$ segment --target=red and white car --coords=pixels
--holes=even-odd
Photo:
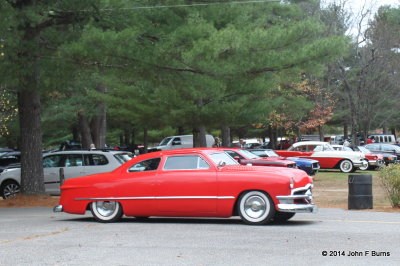
[[[245,223],[257,225],[264,224],[274,221],[284,221],[290,219],[296,212],[314,212],[318,209],[312,202],[312,179],[303,170],[275,167],[242,166],[224,152],[216,149],[177,149],[150,153],[137,156],[112,172],[93,175],[66,180],[61,189],[61,195],[59,205],[54,208],[55,212],[64,212],[76,214],[83,214],[90,209],[95,219],[101,222],[112,222],[118,220],[124,215],[144,219],[151,216],[188,217],[221,217],[240,216]]]
[[[330,144],[326,142],[316,141],[304,141],[295,143],[287,150],[274,150],[279,155],[285,157],[296,157],[312,159],[319,161],[321,169],[339,169],[343,172],[347,173],[356,171],[359,167],[365,167],[368,165],[364,154],[359,152],[349,151],[338,151],[333,148]]]
[[[366,170],[371,169],[371,170],[384,166],[384,156],[381,154],[374,154],[366,148],[362,146],[358,146],[353,148],[349,147],[346,147],[342,145],[332,145],[332,146],[335,150],[344,151],[353,151],[360,152],[364,154],[367,161],[367,162],[366,166],[359,167],[360,170]]]

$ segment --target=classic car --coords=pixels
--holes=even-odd
[[[384,159],[384,155],[382,154],[374,154],[370,151],[364,146],[347,147],[342,145],[332,145],[332,146],[335,150],[344,151],[352,151],[364,153],[367,164],[364,166],[358,168],[361,170],[368,170],[368,169],[372,170],[381,167],[385,164]]]
[[[251,164],[255,166],[271,166],[282,167],[297,168],[296,163],[290,160],[286,160],[282,158],[276,157],[278,158],[273,158],[269,157],[265,158],[259,156],[253,153],[246,149],[234,148],[219,148],[224,151],[234,159],[238,161],[241,165],[244,165]]]
[[[372,152],[375,153],[382,153],[391,154],[397,157],[397,158],[396,162],[400,161],[400,147],[396,145],[392,144],[378,143],[371,143],[364,146],[367,148]]]
[[[84,214],[88,209],[98,222],[113,222],[119,220],[122,215],[145,219],[151,216],[184,217],[223,217],[240,216],[244,223],[256,225],[268,223],[272,221],[284,221],[290,219],[297,212],[314,212],[318,209],[312,202],[312,179],[303,171],[296,169],[272,167],[243,166],[239,164],[223,151],[207,148],[192,148],[154,152],[138,156],[111,172],[66,180],[61,189],[61,196],[58,205],[53,208],[55,212],[65,212],[75,214]]]
[[[289,160],[295,162],[297,167],[298,168],[306,172],[310,175],[312,176],[316,174],[320,168],[319,162],[316,160],[302,158],[294,157],[281,157],[272,150],[270,149],[249,149],[249,151],[260,157],[264,158],[279,159]]]
[[[347,173],[356,171],[357,168],[365,166],[367,163],[363,154],[358,152],[350,151],[336,151],[330,144],[326,142],[316,141],[302,141],[293,144],[288,150],[274,150],[277,154],[283,157],[296,157],[312,159],[319,161],[321,169],[335,169],[339,168],[343,172]]]
[[[59,186],[62,178],[67,179],[98,173],[107,172],[111,171],[132,158],[132,154],[128,152],[118,151],[111,151],[93,150],[89,151],[77,150],[72,151],[61,151],[45,154],[43,157],[43,163],[44,179],[46,192],[52,195],[59,195],[60,191]],[[20,191],[21,175],[21,170],[20,165],[13,167],[7,167],[0,175],[0,195],[5,199],[16,195]]]

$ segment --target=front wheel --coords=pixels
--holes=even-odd
[[[238,204],[238,212],[243,222],[247,224],[254,225],[262,225],[266,224],[271,221],[275,214],[275,210],[274,205],[272,201],[269,196],[265,193],[260,191],[249,191],[240,196]]]
[[[367,169],[371,166],[369,166],[369,162],[368,161],[364,161],[362,166],[358,168],[363,171],[369,170]]]
[[[354,168],[353,164],[350,160],[346,159],[342,161],[341,160],[339,167],[341,171],[341,172],[348,173],[353,172],[355,168]]]
[[[97,202],[92,202],[90,206],[92,214],[97,221],[102,222],[115,222],[119,220],[122,216],[123,214],[121,206],[119,202],[111,201],[95,201]]]
[[[5,181],[0,187],[0,193],[3,198],[4,199],[5,199],[16,196],[16,194],[20,192],[20,186],[17,182],[13,181]]]

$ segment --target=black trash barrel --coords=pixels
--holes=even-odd
[[[372,175],[349,175],[348,180],[349,189],[348,200],[348,209],[373,209],[372,181]]]

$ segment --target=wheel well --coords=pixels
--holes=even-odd
[[[90,208],[90,204],[95,201],[91,201],[89,202],[88,202],[86,206],[86,210],[92,210]],[[124,214],[123,205],[120,201],[116,201],[120,204],[120,207],[122,211],[123,215]]]
[[[250,191],[258,191],[264,193],[269,197],[271,198],[270,194],[266,191],[258,189],[248,189],[239,193],[239,194],[236,198],[234,206],[233,204],[232,216],[239,216],[238,212],[238,208],[239,200],[243,194],[244,194]]]
[[[333,168],[338,169],[340,168],[340,164],[345,160],[347,160],[351,162],[353,165],[353,162],[349,159],[345,158],[341,160],[336,164],[337,165]]]
[[[4,184],[8,182],[16,183],[17,184],[20,186],[20,183],[13,179],[5,179],[5,181],[4,179],[2,183],[1,181],[0,187]]]

